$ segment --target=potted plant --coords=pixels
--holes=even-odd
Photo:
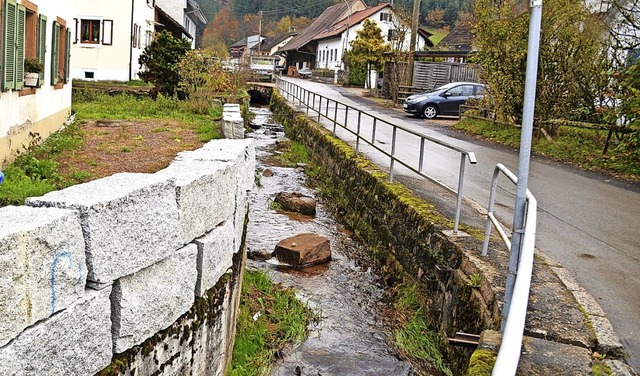
[[[25,71],[24,80],[24,85],[28,87],[37,87],[39,83],[39,77],[40,73],[44,68],[42,63],[40,63],[38,59],[34,58],[26,58],[24,61],[24,73]]]

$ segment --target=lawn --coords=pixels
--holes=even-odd
[[[155,172],[167,166],[179,151],[196,149],[211,139],[220,138],[220,120],[221,109],[212,109],[208,115],[194,115],[184,104],[176,99],[159,96],[157,100],[126,95],[111,96],[92,91],[85,91],[78,95],[74,95],[73,107],[75,121],[42,142],[39,134],[33,134],[31,143],[5,171],[6,180],[0,187],[0,206],[11,205],[21,205],[27,197],[36,196],[71,185],[108,176],[120,172]]]
[[[572,165],[585,170],[602,173],[625,180],[635,182],[640,182],[640,161],[636,154],[616,148],[619,142],[613,137],[607,154],[603,154],[608,131],[604,130],[594,130],[561,126],[557,134],[549,140],[542,135],[536,134],[533,139],[532,150],[534,154],[551,158],[558,161]],[[520,128],[476,119],[466,118],[454,125],[454,127],[469,134],[477,135],[485,139],[513,147],[518,148],[520,141]]]

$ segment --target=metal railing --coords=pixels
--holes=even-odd
[[[390,164],[389,181],[392,182],[394,177],[394,168],[396,162],[420,176],[431,181],[456,195],[457,199],[453,231],[456,235],[458,230],[463,194],[462,195],[465,172],[467,158],[470,164],[475,164],[477,161],[474,153],[429,136],[399,125],[394,124],[349,105],[310,91],[296,84],[276,77],[276,85],[279,91],[295,106],[297,101],[299,105],[306,107],[306,113],[308,117],[310,110],[316,113],[318,124],[323,117],[332,123],[332,134],[336,136],[336,130],[338,126],[350,133],[356,137],[355,150],[359,152],[361,142],[363,142],[389,158]],[[439,145],[460,154],[460,160],[457,189],[452,188],[441,181],[423,172],[425,148],[427,142]],[[420,154],[416,165],[416,161],[411,162],[399,158],[396,153],[398,130],[420,138]],[[391,127],[392,133],[391,148],[390,152],[375,144],[377,130],[381,126]],[[366,117],[372,122],[371,134],[364,135],[361,127]],[[349,116],[357,118],[355,130],[348,128]],[[344,119],[338,119],[338,110],[344,111]],[[333,112],[328,111],[331,107]]]
[[[503,313],[503,319],[502,342],[492,374],[498,376],[515,375],[519,363],[527,309],[533,265],[537,214],[537,201],[527,188],[526,195],[526,217],[515,282],[511,290],[508,285],[505,292],[505,301],[510,301],[508,311]],[[483,257],[487,254],[492,224],[494,225],[508,249],[511,249],[511,242],[505,230],[494,215],[495,196],[497,189],[499,173],[503,173],[516,185],[519,178],[502,164],[498,164],[494,171],[488,208],[485,236],[482,252]]]

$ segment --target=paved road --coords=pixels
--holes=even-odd
[[[586,173],[542,159],[534,158],[530,167],[529,188],[537,199],[539,208],[536,247],[569,270],[580,284],[600,303],[630,356],[628,360],[633,369],[640,370],[640,264],[640,184],[626,184],[607,177]],[[413,129],[474,152],[478,160],[477,165],[467,167],[464,195],[486,208],[493,169],[497,163],[502,163],[517,174],[518,156],[516,151],[472,140],[456,132],[393,110],[386,110],[341,88],[308,81],[286,78],[309,90],[358,108],[393,123]],[[428,146],[426,172],[452,187],[456,186],[460,156],[436,146]],[[397,151],[398,155],[418,161],[419,141],[399,131]],[[507,208],[513,207],[513,188],[503,179],[498,205]],[[391,132],[378,124],[375,144],[390,147]],[[388,166],[388,161],[370,154],[371,148],[360,147],[378,165]],[[506,208],[499,213],[504,223],[512,223],[512,215]],[[354,130],[358,118],[350,112],[348,124]],[[365,119],[360,127],[370,133],[371,123]],[[353,140],[348,133],[343,131],[338,136]],[[340,110],[337,118],[344,119],[344,111]],[[410,173],[399,169],[397,174]]]

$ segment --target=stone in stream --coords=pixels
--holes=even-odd
[[[281,205],[284,210],[300,213],[304,215],[315,215],[316,211],[316,200],[310,197],[306,196],[301,193],[297,192],[282,192],[277,194],[275,198],[275,202]]]
[[[297,268],[306,267],[330,261],[331,259],[331,252],[329,239],[312,233],[303,233],[280,241],[275,248],[274,255],[280,262],[285,263]]]

